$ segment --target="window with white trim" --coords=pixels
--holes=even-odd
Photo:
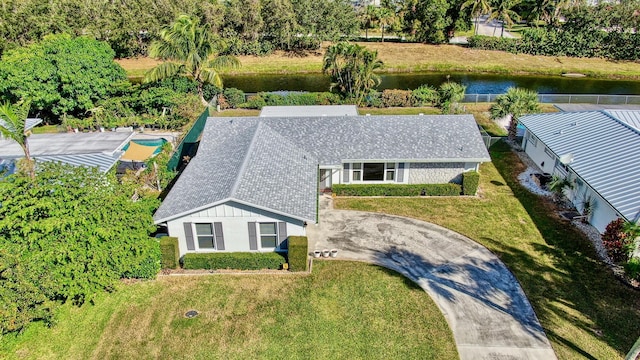
[[[394,181],[395,179],[395,174],[396,164],[394,163],[386,163],[385,176],[385,180],[388,181]]]
[[[260,244],[261,248],[265,248],[272,249],[277,247],[278,243],[277,223],[273,222],[268,222],[266,223],[259,223],[259,228]]]
[[[199,249],[215,249],[215,244],[214,229],[213,224],[209,223],[196,223],[195,226],[196,233],[198,244]]]
[[[361,181],[362,179],[362,163],[353,163],[352,177],[352,181]]]
[[[555,154],[547,147],[545,146],[544,152],[549,156],[552,158],[555,158]]]
[[[532,145],[537,147],[537,138],[530,132],[529,131],[528,136],[529,141]]]

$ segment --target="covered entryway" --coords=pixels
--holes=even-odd
[[[334,170],[332,169],[320,169],[319,188],[320,192],[328,192],[331,190],[332,184],[332,174]]]

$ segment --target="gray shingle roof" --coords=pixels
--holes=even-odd
[[[220,121],[209,119],[205,127],[202,140],[197,154],[180,176],[154,216],[157,222],[163,221],[226,201],[236,201],[302,220],[315,220],[317,185],[317,159],[262,123],[235,119]]]
[[[292,117],[296,116],[300,117],[323,116],[358,116],[357,106],[353,105],[316,105],[314,106],[267,106],[263,107],[260,113],[260,117]]]
[[[521,118],[520,122],[558,156],[573,154],[573,160],[568,166],[628,220],[636,220],[640,209],[640,187],[638,181],[640,173],[640,131],[611,116],[610,111],[601,111],[528,115]]]
[[[315,220],[318,165],[341,165],[343,161],[358,160],[457,162],[482,162],[491,161],[472,115],[450,115],[446,116],[375,116],[337,117],[286,117],[208,118],[197,154],[180,176],[154,216],[158,223],[203,209],[228,200],[234,200],[300,219]]]

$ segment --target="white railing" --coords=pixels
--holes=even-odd
[[[541,103],[584,104],[626,105],[640,105],[640,95],[618,95],[596,94],[539,94],[538,98]],[[461,102],[468,103],[494,102],[496,98],[499,94],[465,94],[464,98]]]

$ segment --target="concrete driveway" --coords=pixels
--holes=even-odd
[[[307,230],[311,250],[338,249],[338,258],[370,262],[397,271],[415,282],[429,294],[443,313],[453,333],[461,359],[557,359],[530,304],[516,279],[500,260],[486,248],[459,234],[433,224],[411,219],[381,214],[332,209],[330,197],[322,196],[321,200],[320,225],[310,225]]]

